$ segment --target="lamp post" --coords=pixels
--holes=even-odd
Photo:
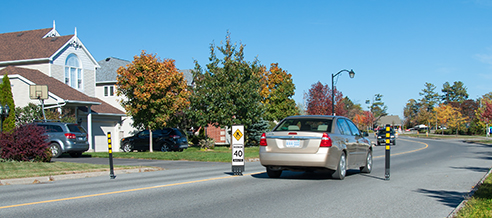
[[[7,104],[4,106],[3,107],[0,103],[0,132],[3,132],[3,120],[8,117],[10,108],[9,107]]]
[[[343,69],[345,70],[342,70],[335,74],[332,74],[332,114],[334,117],[335,113],[335,103],[334,98],[335,100],[334,96],[335,92],[333,91],[335,90],[334,83],[334,78],[344,71],[349,73],[350,78],[354,78],[355,74],[353,70],[347,71],[349,70]]]

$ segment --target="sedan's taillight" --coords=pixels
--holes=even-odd
[[[266,135],[264,132],[261,136],[260,141],[260,146],[267,146]]]
[[[64,134],[67,139],[76,139],[76,135],[72,133],[66,133]]]
[[[321,140],[320,147],[331,147],[332,145],[332,141],[328,134],[327,133],[323,133]]]

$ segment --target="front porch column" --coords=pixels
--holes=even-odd
[[[96,151],[95,148],[93,136],[92,132],[92,117],[91,106],[88,106],[88,115],[87,119],[88,131],[88,136],[89,146],[93,151],[94,152]]]

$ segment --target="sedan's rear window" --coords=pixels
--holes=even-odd
[[[276,127],[273,131],[301,131],[322,132],[331,132],[332,122],[332,120],[325,119],[307,118],[295,118],[291,119],[287,119],[285,120]]]

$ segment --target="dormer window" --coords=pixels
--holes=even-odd
[[[65,63],[65,83],[73,88],[80,90],[82,90],[82,81],[83,83],[82,76],[82,70],[80,62],[77,56],[77,55],[73,54],[68,55],[68,56]]]
[[[109,96],[114,96],[114,86],[104,86],[104,96],[108,97]]]

